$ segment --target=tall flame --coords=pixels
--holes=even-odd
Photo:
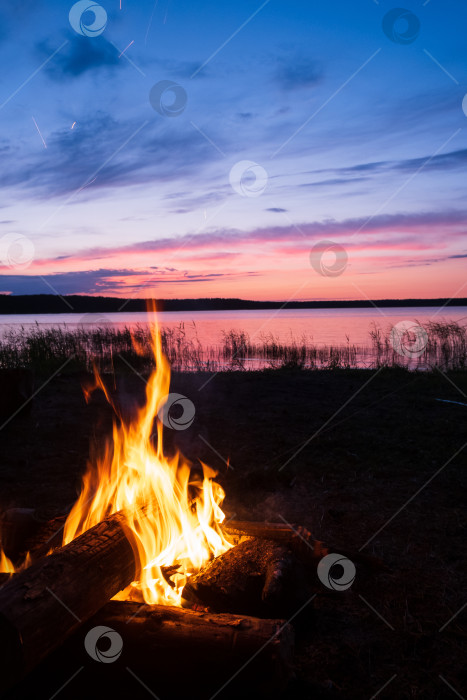
[[[221,554],[231,546],[222,533],[221,524],[225,517],[220,507],[225,495],[222,487],[212,480],[216,473],[202,462],[203,477],[192,474],[190,465],[178,452],[173,456],[166,456],[163,447],[163,423],[157,418],[169,393],[170,377],[170,366],[162,351],[161,339],[157,322],[150,337],[156,366],[147,384],[145,405],[137,411],[134,420],[125,422],[114,404],[97,370],[95,370],[96,387],[100,387],[120,420],[114,420],[112,440],[107,441],[103,454],[90,463],[83,479],[82,491],[66,522],[63,543],[66,544],[111,514],[120,510],[124,516],[135,555],[138,580],[117,597],[126,598],[142,597],[146,603],[179,604],[183,587],[188,577],[214,556]],[[157,440],[154,440],[153,429],[155,418],[157,427]]]

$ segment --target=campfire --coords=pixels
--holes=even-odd
[[[203,479],[192,468],[179,452],[170,458],[164,451],[163,415],[170,389],[170,366],[162,351],[160,334],[155,317],[151,339],[156,368],[148,379],[145,405],[138,410],[133,420],[125,422],[112,400],[99,373],[95,370],[95,388],[101,388],[116,414],[112,439],[106,444],[102,455],[90,464],[84,478],[82,491],[65,524],[63,544],[67,544],[114,513],[122,513],[125,531],[133,549],[138,578],[117,596],[121,600],[143,600],[150,605],[155,603],[179,605],[182,590],[190,575],[197,572],[207,562],[232,547],[221,528],[225,516],[220,506],[224,498],[224,490],[213,480],[217,473],[202,463]],[[88,399],[92,390],[87,389],[84,393]]]
[[[313,598],[317,565],[329,551],[302,528],[280,523],[226,522],[222,507],[225,492],[215,480],[216,472],[203,462],[197,471],[180,453],[170,454],[164,449],[164,426],[170,389],[170,366],[162,351],[160,331],[155,321],[151,340],[156,367],[148,379],[145,402],[130,419],[125,418],[96,368],[93,384],[84,390],[87,401],[94,390],[102,390],[115,413],[112,435],[89,463],[78,500],[66,518],[57,518],[39,526],[32,513],[20,509],[4,519],[3,530],[12,551],[0,552],[0,633],[7,684],[13,685],[52,654],[64,655],[68,644],[85,653],[94,630],[104,628],[121,637],[126,655],[137,665],[157,658],[159,685],[166,665],[173,669],[173,656],[184,651],[185,667],[194,669],[209,658],[216,668],[209,677],[211,684],[224,680],[254,660],[255,677],[269,692],[290,676],[293,640],[293,628],[281,618],[292,616]],[[31,551],[22,563],[17,563],[17,551],[24,551],[34,529]],[[106,654],[101,650],[94,659],[101,660]]]

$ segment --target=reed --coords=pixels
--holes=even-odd
[[[211,371],[261,369],[339,369],[388,367],[427,370],[436,368],[462,370],[467,369],[467,326],[454,321],[430,321],[417,324],[426,333],[423,351],[414,355],[401,353],[394,345],[390,327],[384,329],[374,324],[369,328],[368,343],[364,345],[354,345],[347,336],[346,343],[334,345],[318,344],[304,334],[298,339],[291,337],[287,342],[270,333],[251,338],[245,331],[233,330],[224,331],[219,343],[206,346],[199,341],[195,325],[188,328],[182,323],[175,327],[161,329],[163,349],[175,371]],[[151,366],[153,359],[150,343],[150,326],[143,325],[119,327],[111,324],[96,326],[85,324],[76,327],[58,326],[45,329],[36,324],[33,328],[12,327],[4,331],[0,339],[0,368],[31,367],[37,372],[51,372],[65,364],[68,370],[90,370],[95,364],[103,373],[126,367],[143,372]]]

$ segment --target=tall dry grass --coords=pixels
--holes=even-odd
[[[346,344],[320,345],[304,335],[299,339],[292,338],[286,343],[271,333],[253,339],[244,331],[233,330],[225,331],[219,344],[202,345],[196,334],[196,327],[187,333],[184,322],[173,328],[162,328],[161,332],[163,348],[174,370],[183,371],[205,371],[263,369],[334,369],[392,367],[429,370],[436,368],[461,370],[467,368],[467,326],[453,321],[429,321],[418,324],[424,329],[427,339],[426,346],[419,357],[398,353],[391,341],[391,327],[384,329],[375,325],[369,328],[369,342],[365,345],[353,345],[348,337]],[[145,325],[119,327],[111,324],[94,327],[88,324],[75,327],[59,326],[45,329],[37,325],[31,328],[11,327],[0,337],[0,368],[21,367],[32,367],[38,372],[51,372],[64,365],[69,369],[90,370],[94,363],[103,373],[125,366],[141,371],[149,368],[153,361],[150,343],[150,327]]]

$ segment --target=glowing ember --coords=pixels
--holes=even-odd
[[[137,413],[133,421],[125,423],[113,404],[99,373],[95,372],[96,386],[103,390],[119,419],[114,421],[113,439],[107,442],[104,452],[95,462],[91,462],[83,480],[83,489],[66,522],[63,543],[66,544],[114,512],[122,511],[129,531],[128,536],[135,552],[138,578],[130,587],[118,595],[118,599],[143,598],[146,603],[179,604],[182,590],[188,576],[198,571],[203,564],[233,546],[225,539],[220,526],[225,517],[220,506],[224,497],[224,490],[212,480],[216,473],[203,463],[203,477],[192,474],[190,464],[178,453],[172,457],[165,455],[163,447],[163,426],[157,417],[169,393],[170,377],[170,365],[162,352],[159,328],[155,323],[152,335],[152,348],[157,365],[147,384],[146,403]],[[154,419],[158,434],[154,436]]]

